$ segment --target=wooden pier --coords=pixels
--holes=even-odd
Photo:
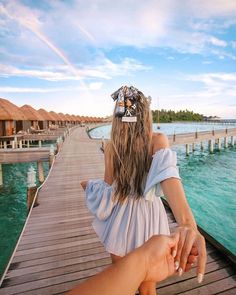
[[[14,163],[31,162],[35,162],[39,161],[42,162],[49,161],[50,148],[48,147],[40,147],[42,148],[35,147],[37,148],[33,148],[13,149],[0,149],[0,163],[2,164],[7,163]]]
[[[192,146],[192,151],[196,150],[195,149],[195,144],[199,143],[201,145],[201,149],[203,149],[203,143],[206,142],[208,143],[208,147],[211,154],[214,150],[216,145],[219,150],[223,147],[227,148],[229,144],[234,146],[236,135],[236,128],[226,128],[224,129],[208,131],[204,131],[198,132],[198,131],[190,133],[177,134],[169,135],[168,138],[171,146],[172,145],[185,145],[186,147],[186,154],[188,155],[190,151],[190,146]]]
[[[46,181],[38,193],[39,207],[32,208],[18,244],[10,262],[0,289],[0,295],[22,294],[29,295],[40,295],[63,294],[81,281],[93,275],[111,263],[110,257],[104,250],[92,228],[91,223],[93,218],[86,208],[84,201],[84,193],[80,185],[80,181],[89,179],[102,178],[104,172],[103,155],[100,150],[100,141],[89,139],[84,128],[76,128],[65,141],[61,150],[57,156],[52,169]],[[215,294],[236,294],[236,271],[232,266],[230,261],[225,257],[213,246],[207,243],[207,252],[208,258],[205,277],[202,284],[198,284],[195,273],[196,267],[181,277],[176,276],[163,281],[158,287],[158,295],[187,294],[191,295],[198,294],[206,295]],[[177,225],[170,210],[166,207],[170,225],[172,231]]]

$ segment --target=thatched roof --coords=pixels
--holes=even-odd
[[[45,110],[41,108],[41,109],[38,110],[38,113],[45,119],[43,120],[50,121],[55,121],[55,120],[50,113]]]
[[[54,119],[54,121],[62,121],[60,115],[59,115],[55,112],[54,111],[50,111],[49,113]]]
[[[65,116],[68,122],[69,121],[73,121],[73,117],[70,116],[72,115],[66,114],[65,115]]]
[[[59,115],[61,119],[61,121],[67,121],[67,119],[63,113],[58,113],[58,117]]]
[[[77,121],[78,121],[77,117],[75,115],[71,115],[72,121],[76,122]]]
[[[79,115],[75,116],[77,117],[77,121],[80,122],[82,121],[81,117]]]
[[[24,105],[20,108],[21,110],[24,114],[26,116],[27,120],[40,121],[44,121],[44,118],[43,117],[39,112],[29,105]]]
[[[20,108],[15,105],[9,101],[5,99],[1,98],[0,99],[0,120],[27,120]]]

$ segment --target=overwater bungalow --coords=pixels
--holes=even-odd
[[[26,121],[23,121],[23,126],[22,130],[33,132],[35,131],[33,130],[41,130],[46,129],[46,123],[44,120],[43,116],[36,110],[31,106],[29,105],[24,105],[19,109],[21,109],[27,119]]]
[[[62,122],[60,115],[59,115],[55,112],[54,111],[50,111],[49,113],[54,119],[53,124],[59,126],[63,125],[61,124]]]
[[[78,124],[81,124],[82,118],[81,120],[81,116],[77,115],[76,118],[77,116],[77,120]]]
[[[73,125],[73,120],[74,118],[70,116],[72,115],[66,114],[65,114],[66,119],[67,117],[67,122],[69,125]]]
[[[23,121],[27,119],[19,107],[18,107],[6,99],[0,98],[0,136],[10,136],[16,134],[18,131],[23,130]]]
[[[38,113],[43,117],[45,122],[46,122],[46,128],[48,128],[52,125],[54,121],[54,117],[52,117],[52,115],[44,109],[42,109],[42,108],[38,110]]]
[[[62,113],[61,112],[57,114],[60,116],[61,120],[61,125],[64,127],[68,126],[67,125],[67,120],[66,116]]]
[[[74,125],[77,125],[78,124],[78,120],[77,116],[73,115],[71,115],[71,117],[73,121],[72,121]]]

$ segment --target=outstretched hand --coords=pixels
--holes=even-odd
[[[190,226],[181,226],[176,229],[179,234],[179,239],[178,243],[175,247],[176,254],[175,261],[175,267],[181,277],[182,273],[190,270],[194,262],[197,260],[197,275],[199,284],[203,280],[203,276],[204,276],[207,257],[206,250],[205,240],[198,230]]]

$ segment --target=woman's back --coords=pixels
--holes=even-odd
[[[114,180],[113,174],[114,168],[113,163],[111,157],[111,153],[112,143],[110,139],[106,144],[104,152],[105,169],[104,180],[107,184],[112,185]],[[152,157],[157,151],[161,149],[168,148],[169,144],[168,139],[166,135],[162,133],[152,133],[151,141],[150,146],[148,153],[148,157],[152,160]],[[144,176],[146,180],[147,173],[148,173],[152,162],[150,160],[150,162],[146,175],[144,175]]]
[[[112,174],[113,169],[112,164],[109,159],[109,150],[110,142],[106,145],[105,152],[105,175],[104,180],[99,180],[89,181],[86,190],[86,197],[87,205],[90,210],[96,217],[93,223],[93,227],[105,246],[108,252],[119,256],[123,256],[135,248],[141,246],[147,239],[156,234],[169,234],[168,220],[160,196],[163,195],[160,184],[164,179],[172,177],[179,178],[178,170],[173,168],[176,166],[176,155],[168,147],[168,141],[166,136],[162,134],[153,134],[152,139],[152,149],[150,154],[152,158],[151,165],[145,179],[145,184],[143,188],[143,193],[139,195],[139,199],[131,194],[127,195],[122,201],[114,197],[115,183]]]

